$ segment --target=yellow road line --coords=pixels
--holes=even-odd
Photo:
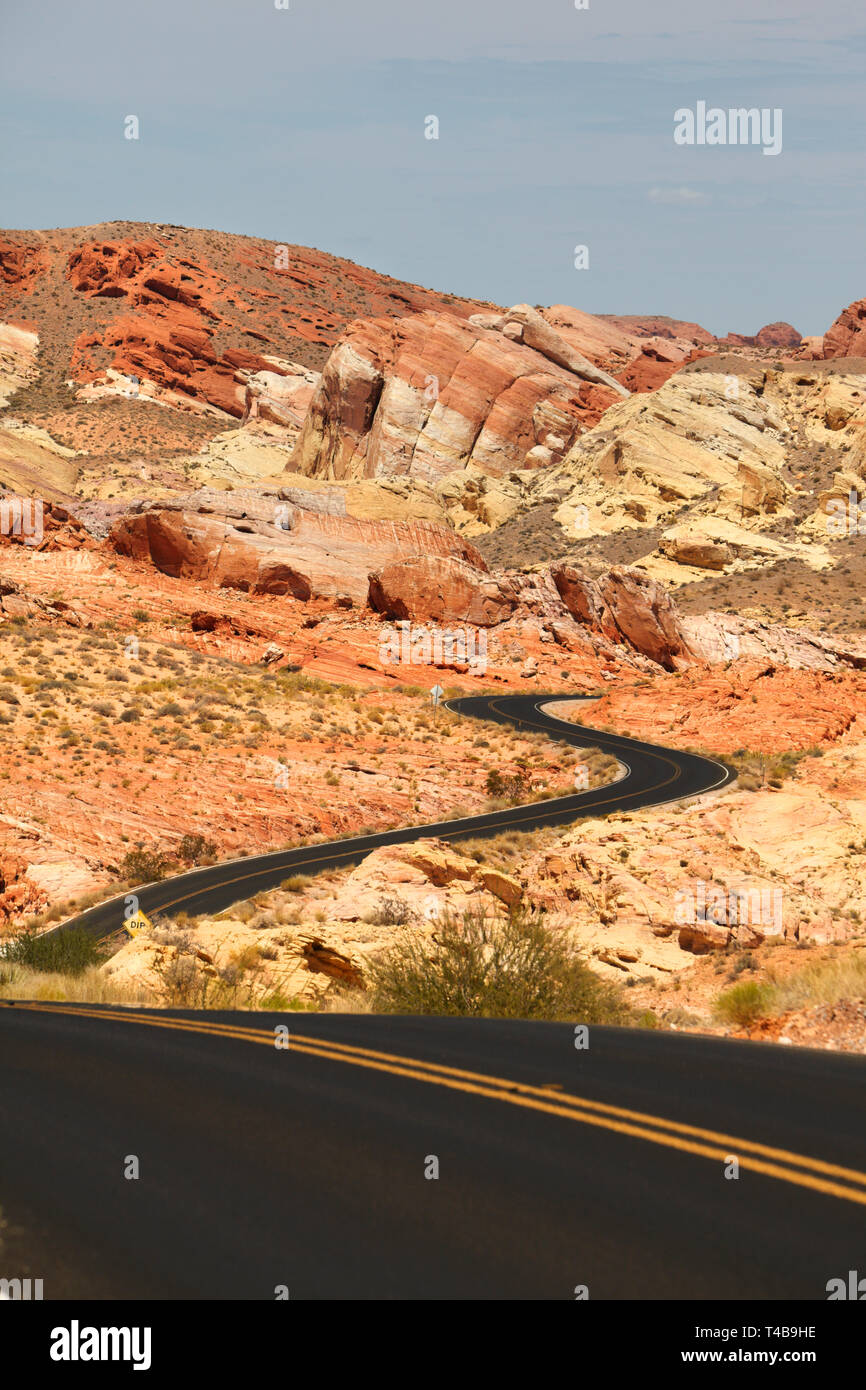
[[[577,1096],[561,1094],[553,1101],[545,1088],[380,1051],[289,1032],[289,1050],[441,1086],[591,1125],[685,1152],[723,1162],[735,1155],[742,1168],[866,1206],[866,1192],[842,1184],[846,1182],[866,1188],[866,1173],[796,1153],[695,1126]],[[203,1020],[157,1017],[122,1011],[98,1010],[52,1004],[5,1002],[7,1007],[137,1024],[202,1035],[228,1038],[274,1048],[274,1036],[264,1030]]]

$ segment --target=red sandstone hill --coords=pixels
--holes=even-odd
[[[398,317],[428,309],[445,310],[461,319],[490,306],[425,289],[377,273],[314,249],[212,231],[151,224],[119,222],[90,227],[0,233],[0,319],[38,332],[42,373],[57,386],[69,376],[81,381],[94,380],[109,367],[150,380],[234,415],[242,414],[234,389],[236,369],[266,370],[271,356],[319,369],[348,324],[358,317]]]
[[[81,382],[96,380],[109,368],[151,380],[159,386],[238,417],[244,412],[237,390],[237,371],[273,370],[272,357],[319,370],[354,319],[397,318],[432,310],[462,319],[498,306],[431,290],[386,276],[316,249],[219,232],[159,224],[118,222],[52,230],[0,231],[0,320],[38,332],[42,378],[57,387],[69,377]],[[702,327],[663,317],[594,316],[556,305],[547,316],[594,364],[617,375],[644,356],[653,363],[668,359],[669,347],[658,353],[660,342],[675,344],[668,371],[697,349],[713,348],[716,340]]]
[[[232,421],[243,422],[253,413],[300,429],[317,379],[335,348],[372,332],[387,333],[389,321],[406,320],[405,335],[419,335],[426,325],[477,336],[496,322],[504,339],[498,345],[507,356],[508,339],[523,344],[523,356],[512,352],[517,395],[546,400],[553,374],[557,409],[573,353],[608,376],[602,390],[582,371],[566,403],[568,419],[590,427],[617,396],[617,382],[631,392],[653,391],[684,364],[717,348],[720,342],[699,325],[662,316],[591,315],[563,304],[543,311],[547,324],[556,331],[558,375],[527,348],[524,330],[494,306],[402,282],[318,250],[237,235],[158,224],[117,222],[93,226],[42,231],[0,231],[0,322],[38,333],[38,368],[28,372],[24,413],[63,443],[109,465],[119,452],[191,450]],[[730,335],[738,344],[764,347],[800,342],[790,325],[775,324],[751,339]],[[140,401],[124,399],[122,376],[149,383]],[[154,409],[154,403],[183,407],[180,412]],[[535,441],[526,437],[516,465]],[[420,380],[438,375],[428,362]],[[67,381],[86,389],[71,397]]]

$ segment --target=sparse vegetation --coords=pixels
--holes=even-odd
[[[158,850],[149,850],[140,845],[126,853],[120,865],[120,872],[123,879],[132,886],[160,880],[166,876],[172,861],[168,855]]]
[[[714,1011],[719,1020],[745,1029],[762,1019],[823,1004],[832,1005],[843,999],[866,999],[866,951],[846,948],[837,956],[819,960],[777,979],[771,969],[766,979],[744,981],[723,992],[716,1000]]]
[[[565,1020],[588,1023],[624,1023],[631,1014],[616,987],[598,978],[563,938],[551,931],[538,914],[519,908],[499,920],[474,911],[440,921],[431,939],[410,928],[368,968],[373,1012],[478,1017]]]
[[[38,933],[32,930],[21,930],[3,945],[0,960],[0,971],[17,966],[42,974],[54,972],[76,977],[104,960],[104,951],[94,939],[80,928],[58,933]]]

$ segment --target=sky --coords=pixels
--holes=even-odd
[[[496,303],[566,303],[593,313],[660,313],[701,323],[714,333],[753,333],[768,321],[789,320],[804,334],[821,334],[850,301],[866,296],[866,103],[863,96],[866,8],[856,0],[578,0],[461,0],[286,0],[188,0],[80,0],[15,6],[0,4],[0,226],[42,228],[130,220],[206,227],[317,247],[399,278]],[[675,112],[706,107],[782,110],[782,149],[770,157],[757,145],[676,144]],[[588,267],[575,268],[575,247],[588,247]],[[138,117],[138,140],[125,139],[128,116]],[[438,139],[424,138],[432,115],[438,120]]]

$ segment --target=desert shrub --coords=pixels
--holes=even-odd
[[[311,880],[308,876],[297,874],[289,877],[281,882],[280,886],[282,890],[294,893],[303,893],[309,885]]]
[[[367,919],[371,924],[386,926],[406,926],[412,919],[412,913],[408,903],[398,896],[382,896],[376,907],[369,915]]]
[[[104,960],[104,953],[98,942],[84,931],[76,928],[66,931],[40,935],[31,930],[24,930],[16,934],[3,948],[4,960],[42,973],[55,972],[77,975],[89,968],[99,965]]]
[[[179,859],[186,863],[197,864],[203,859],[211,858],[216,852],[216,845],[212,842],[208,841],[204,835],[197,833],[188,833],[183,836],[178,847],[177,854]]]
[[[771,991],[767,985],[763,985],[756,981],[747,981],[736,985],[721,994],[715,1002],[714,1011],[719,1020],[741,1027],[747,1027],[766,1015],[770,1011]]]
[[[385,1013],[580,1021],[586,1023],[623,1023],[631,1021],[631,1013],[617,987],[600,979],[591,971],[566,938],[548,928],[538,913],[518,907],[503,918],[492,918],[479,911],[442,919],[431,938],[406,928],[399,939],[368,966],[372,1010]]]
[[[172,860],[163,852],[158,850],[148,850],[139,845],[126,853],[120,865],[120,874],[130,884],[139,884],[164,879]]]
[[[531,786],[531,774],[528,769],[521,768],[503,775],[498,769],[492,769],[488,774],[486,780],[486,789],[489,795],[498,799],[515,800],[523,798],[529,794]]]

